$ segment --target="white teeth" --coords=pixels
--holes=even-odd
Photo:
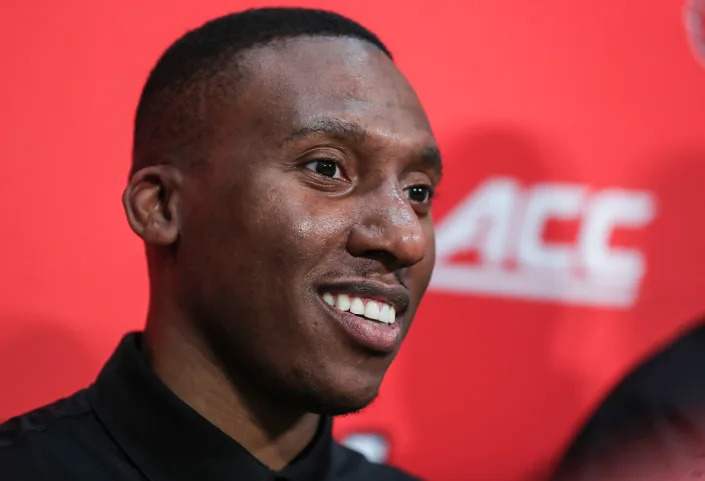
[[[388,324],[394,324],[395,319],[394,316],[394,308],[390,305],[389,308],[385,313],[383,319],[380,315],[380,320],[382,320]]]
[[[380,317],[380,310],[377,301],[368,301],[365,307],[364,312],[364,316],[369,319],[377,320],[381,320]]]
[[[351,304],[349,296],[345,294],[339,294],[337,297],[336,307],[342,311],[347,311],[351,308]]]
[[[379,316],[379,320],[385,323],[390,324],[391,324],[389,316],[390,306],[386,304],[382,304],[382,308],[381,308]]]
[[[324,293],[323,296],[322,295],[324,301],[329,305],[334,306],[335,304],[335,299],[333,295],[329,293]]]
[[[355,297],[351,300],[350,307],[350,312],[357,315],[364,315],[365,309],[365,308],[364,304],[360,298]]]
[[[360,298],[356,297],[351,297],[346,294],[334,294],[326,292],[321,295],[325,303],[342,311],[348,311],[355,315],[364,316],[365,318],[381,322],[387,324],[394,324],[396,315],[394,307],[381,301],[373,300],[364,301]]]

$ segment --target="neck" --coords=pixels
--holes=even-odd
[[[201,336],[194,330],[191,323],[175,312],[166,312],[150,307],[145,334],[148,355],[153,369],[161,380],[182,400],[202,416],[242,446],[263,464],[274,470],[280,470],[291,462],[313,439],[321,417],[312,413],[293,412],[285,405],[273,401],[255,389],[244,385],[242,381],[234,381],[216,359]]]

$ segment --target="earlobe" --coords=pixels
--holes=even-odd
[[[144,168],[134,173],[131,177],[123,194],[123,204],[128,221],[133,231],[148,244],[155,245],[171,245],[179,238],[179,199],[181,183],[181,175],[176,167],[167,165],[158,165]]]

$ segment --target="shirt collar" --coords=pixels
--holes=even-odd
[[[192,480],[212,481],[225,479],[270,480],[275,476],[278,481],[314,481],[324,479],[329,466],[332,446],[331,419],[323,416],[317,433],[308,447],[285,469],[275,473],[261,463],[244,448],[200,415],[169,390],[151,369],[141,351],[142,333],[132,333],[125,336],[90,389],[90,399],[98,418],[121,448],[151,481],[169,481]]]

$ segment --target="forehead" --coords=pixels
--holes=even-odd
[[[274,135],[285,136],[322,118],[339,118],[361,124],[371,136],[394,140],[412,140],[427,144],[433,137],[425,113],[412,87],[390,59],[373,45],[357,39],[324,37],[299,37],[250,49],[241,54],[237,62],[241,76],[237,89],[237,104],[241,119],[248,118]]]

